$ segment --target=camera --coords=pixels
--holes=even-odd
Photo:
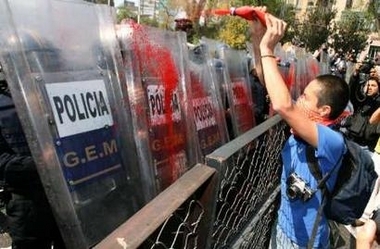
[[[371,60],[367,59],[363,61],[362,64],[359,69],[359,72],[365,74],[370,74],[370,70],[374,67],[374,63]]]
[[[295,173],[291,173],[288,178],[287,181],[287,196],[292,200],[300,199],[304,201],[305,202],[309,200],[312,196],[314,192],[306,183],[306,182]]]
[[[370,76],[369,74],[361,73],[359,73],[359,83],[360,85],[364,85],[368,80]]]

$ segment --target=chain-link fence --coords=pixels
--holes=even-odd
[[[211,249],[229,248],[250,249],[254,248],[261,249],[268,247],[272,225],[275,220],[279,203],[281,164],[280,154],[283,144],[289,135],[288,128],[279,116],[275,116],[216,150],[206,158],[206,165],[198,164],[189,171],[94,248],[109,249],[115,248],[180,249]],[[332,234],[331,248],[354,248],[355,241],[349,230],[342,225],[331,223]]]
[[[216,195],[216,170],[203,164],[197,164],[179,179],[140,210],[126,222],[95,247],[104,249],[121,248],[147,248],[154,249],[177,248],[209,248],[210,229],[210,225],[212,221],[213,207],[213,201]]]
[[[220,175],[220,181],[216,204],[215,216],[213,224],[212,244],[212,248],[265,248],[267,244],[270,233],[270,229],[275,218],[277,208],[281,168],[280,157],[280,153],[283,143],[287,139],[286,126],[278,117],[275,117],[248,132],[207,156],[207,164],[217,169]]]
[[[281,163],[280,162],[280,151],[287,136],[285,124],[276,116],[221,147],[206,157],[206,165],[200,164],[193,168],[99,244],[95,248],[149,248],[154,249],[179,248],[265,248],[268,242],[271,226],[275,218],[278,201]]]

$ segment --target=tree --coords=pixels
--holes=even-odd
[[[322,44],[326,43],[329,37],[332,32],[332,26],[331,28],[332,21],[335,17],[337,11],[330,8],[332,7],[316,6],[308,11],[305,18],[301,23],[295,24],[296,27],[295,32],[295,37],[298,41],[304,45],[307,51],[312,52],[320,48]]]
[[[244,20],[240,18],[230,17],[226,17],[225,22],[223,26],[220,30],[218,35],[218,39],[229,45],[231,47],[237,49],[243,49],[246,47],[247,35],[246,37],[247,31],[247,22]]]
[[[250,40],[250,36],[255,34],[249,34],[248,29],[247,21],[240,18],[234,17],[224,17],[220,23],[219,33],[217,37],[230,46],[237,49],[241,49],[245,48],[246,42]],[[282,0],[264,0],[260,1],[254,0],[249,1],[245,0],[247,1],[242,1],[241,5],[237,4],[237,6],[248,5],[252,6],[267,5],[267,11],[272,14],[281,18],[287,22],[289,28],[286,37],[284,37],[282,41],[284,42],[288,41],[292,39],[294,35],[294,26],[295,14],[293,6],[288,4],[284,4]]]
[[[136,21],[137,19],[137,15],[132,11],[126,7],[124,6],[122,6],[117,8],[117,23],[119,23],[124,19],[132,19]]]
[[[361,51],[366,45],[367,38],[370,31],[370,20],[368,14],[361,12],[350,11],[346,11],[342,13],[341,20],[337,22],[334,28],[334,32],[331,36],[331,41],[330,46],[336,50],[334,51],[340,51],[344,54],[353,50],[357,51]]]
[[[171,0],[165,1],[167,0],[160,0],[157,7],[159,11],[158,17],[159,27],[164,29],[167,30],[173,30],[174,28],[174,24],[176,16],[181,12],[181,8],[175,0]]]
[[[375,0],[371,0],[373,1],[370,1],[368,9],[369,15],[373,17],[374,23],[374,28],[379,34],[380,36],[380,2]]]
[[[153,19],[147,16],[142,16],[140,20],[140,23],[148,26],[155,27],[159,27],[159,24],[156,18],[153,18]]]

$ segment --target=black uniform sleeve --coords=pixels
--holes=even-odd
[[[360,81],[359,75],[351,75],[349,82],[350,98],[350,100],[353,106],[355,112],[356,112],[360,105],[360,101],[358,100],[358,96],[360,97],[361,94],[360,89],[361,88],[360,84],[359,80]]]
[[[3,137],[3,136],[0,135],[0,184],[4,185],[5,183],[4,174],[6,166],[11,159],[15,157],[15,153],[13,151],[8,145]]]

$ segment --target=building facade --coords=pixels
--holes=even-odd
[[[331,8],[336,10],[337,12],[335,19],[336,21],[341,19],[345,11],[349,10],[353,11],[364,12],[368,10],[369,6],[372,1],[379,1],[378,5],[377,18],[377,23],[375,20],[373,25],[377,25],[377,30],[368,36],[368,45],[363,51],[359,57],[359,60],[363,60],[367,56],[373,59],[380,57],[380,38],[379,34],[380,14],[380,0],[337,0],[333,1],[323,0],[286,0],[286,3],[291,4],[295,6],[296,12],[297,17],[301,20],[306,16],[307,12],[316,6],[318,2],[325,1],[326,3],[333,2]]]

